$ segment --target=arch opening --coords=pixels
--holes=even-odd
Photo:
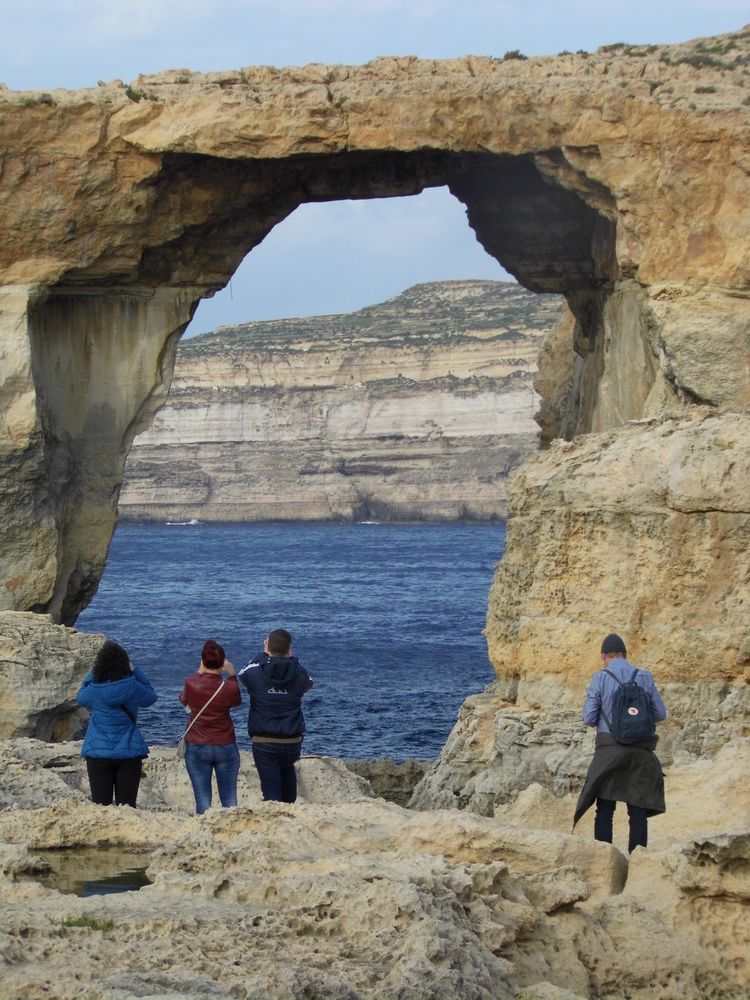
[[[281,160],[226,160],[200,154],[166,154],[156,175],[143,184],[141,195],[153,229],[172,237],[153,245],[117,246],[117,260],[113,267],[115,248],[83,267],[69,269],[58,283],[58,289],[95,286],[101,289],[170,287],[203,288],[203,295],[224,287],[244,257],[283,219],[302,203],[418,195],[424,188],[445,186],[466,206],[469,221],[484,249],[523,285],[533,291],[566,294],[604,286],[614,278],[614,224],[606,213],[607,192],[590,184],[575,191],[573,183],[548,165],[559,162],[560,151],[531,154],[452,153],[426,150],[411,153],[387,151],[302,155]]]
[[[56,620],[71,624],[96,590],[116,520],[117,497],[127,452],[135,434],[147,426],[167,396],[177,343],[201,298],[224,287],[246,254],[298,206],[307,202],[402,196],[445,185],[466,207],[468,219],[481,245],[527,289],[565,294],[578,321],[577,351],[596,343],[604,303],[615,279],[614,224],[602,210],[603,194],[564,186],[553,170],[558,155],[554,151],[538,156],[420,150],[412,153],[385,151],[296,156],[283,160],[226,160],[199,154],[166,154],[157,173],[136,191],[152,230],[164,235],[154,246],[138,232],[121,232],[96,260],[68,270],[32,311],[28,323],[48,483],[40,506],[47,509],[60,542],[47,579],[48,592],[27,605],[51,613]]]

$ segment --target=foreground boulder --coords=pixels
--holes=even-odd
[[[29,736],[44,740],[66,740],[78,735],[85,726],[89,714],[76,704],[75,695],[85,675],[91,668],[104,637],[54,625],[49,616],[26,613],[0,612],[0,702],[3,707],[0,716],[0,739],[16,736]]]

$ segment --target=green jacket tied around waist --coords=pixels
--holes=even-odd
[[[654,751],[658,738],[654,737],[641,743],[630,745],[619,744],[609,733],[597,733],[596,748],[576,807],[573,827],[597,798],[621,801],[643,808],[649,816],[665,813],[664,776],[660,762]]]

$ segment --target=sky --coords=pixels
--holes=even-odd
[[[255,65],[302,65],[312,62],[360,64],[382,55],[415,55],[425,58],[453,58],[469,54],[499,56],[516,48],[527,55],[549,55],[620,42],[662,44],[737,30],[750,20],[749,0],[532,0],[126,0],[0,0],[0,81],[13,90],[91,87],[100,80],[132,82],[139,74],[179,68],[206,72]],[[498,263],[481,249],[467,223],[463,206],[442,188],[409,198],[302,205],[247,256],[228,287],[200,305],[187,335],[246,321],[350,311],[391,298],[416,282],[472,278],[509,279]]]

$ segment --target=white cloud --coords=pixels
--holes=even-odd
[[[129,0],[125,4],[107,2],[103,0],[64,0],[58,5],[64,10],[68,37],[97,40],[103,44],[136,41],[161,35],[164,44],[170,36],[183,35],[201,27],[222,4],[216,0],[193,0],[189,3],[182,0]]]

